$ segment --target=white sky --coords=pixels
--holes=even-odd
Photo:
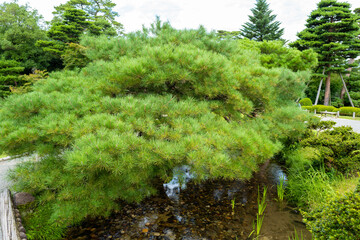
[[[169,20],[172,26],[179,29],[188,28],[196,28],[200,25],[204,26],[209,30],[223,30],[236,31],[240,29],[244,23],[248,21],[248,17],[251,13],[250,9],[254,7],[256,0],[113,0],[117,5],[114,10],[118,12],[120,16],[117,20],[123,24],[126,32],[129,32],[141,29],[143,24],[148,27],[155,19],[158,14],[163,21]],[[271,9],[277,16],[276,20],[282,22],[281,27],[285,29],[284,38],[292,41],[296,40],[296,33],[304,29],[304,25],[308,16],[312,10],[316,9],[316,4],[321,0],[268,0]],[[68,1],[66,0],[18,0],[19,4],[23,4],[28,3],[32,8],[37,9],[40,14],[48,21],[52,19],[53,7]],[[360,0],[346,0],[351,4],[353,9],[360,7]],[[0,3],[11,1],[9,0],[0,0]]]

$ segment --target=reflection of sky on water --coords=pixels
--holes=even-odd
[[[284,186],[286,186],[287,180],[288,180],[286,175],[282,169],[278,164],[272,163],[271,163],[268,168],[268,170],[269,180],[273,182],[272,183],[276,185],[280,184],[280,180],[283,179],[284,181]]]
[[[179,197],[181,189],[186,189],[186,185],[194,176],[190,171],[190,167],[185,165],[183,166],[174,168],[173,173],[174,175],[172,179],[169,183],[163,184],[166,193],[168,197],[174,201],[179,201]]]

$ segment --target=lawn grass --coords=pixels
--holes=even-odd
[[[350,116],[340,116],[338,117],[342,119],[355,120],[360,121],[360,117],[356,117],[354,118]],[[335,118],[337,117],[333,116],[328,117],[330,118],[337,119]],[[316,116],[321,117],[321,114],[316,114]]]
[[[355,119],[353,117],[349,116],[341,116],[338,118],[353,120],[357,120],[360,121],[360,117],[355,117]]]
[[[349,178],[345,178],[339,181],[337,181],[333,183],[333,187],[336,193],[342,195],[343,195],[348,192],[352,192],[355,191],[356,188],[359,183],[360,178],[358,173],[358,176],[356,176]]]

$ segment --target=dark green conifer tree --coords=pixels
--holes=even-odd
[[[331,78],[331,73],[336,72],[345,72],[350,65],[347,62],[348,59],[357,57],[360,53],[360,42],[358,37],[359,33],[359,27],[357,23],[358,17],[350,11],[350,4],[345,2],[338,2],[335,0],[323,0],[318,3],[316,10],[312,11],[308,19],[307,20],[306,29],[296,35],[300,38],[291,45],[294,46],[301,50],[305,49],[312,48],[319,54],[319,65],[318,72],[321,73],[325,68],[325,73],[327,76],[325,86],[325,90],[324,105],[329,105],[331,96],[330,92]]]
[[[2,58],[1,60],[0,58],[0,97],[2,98],[8,96],[10,93],[10,87],[15,86],[20,86],[21,84],[20,74],[23,72],[24,68],[25,67],[21,67],[19,62],[12,60],[6,60]]]
[[[269,9],[269,4],[264,0],[256,0],[255,8],[251,9],[253,15],[249,15],[249,21],[243,25],[241,30],[240,35],[249,39],[258,41],[271,40],[281,40],[284,30],[282,27],[280,30],[280,21],[275,21],[276,15],[272,14],[272,10]]]
[[[110,0],[70,0],[66,3],[55,7],[54,17],[51,22],[51,26],[47,34],[50,40],[46,41],[38,41],[38,46],[40,46],[46,51],[51,53],[58,58],[59,68],[66,67],[70,68],[75,67],[72,65],[67,67],[68,59],[65,55],[69,56],[68,47],[70,43],[72,47],[76,46],[73,44],[79,44],[80,36],[84,34],[95,35],[99,35],[103,34],[109,36],[113,36],[122,34],[122,25],[115,20],[115,17],[119,14],[111,9],[116,5]],[[76,67],[81,67],[84,65],[82,64]],[[82,48],[79,45],[77,49]]]

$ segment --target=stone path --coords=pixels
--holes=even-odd
[[[322,120],[328,120],[335,121],[336,123],[335,127],[344,126],[351,126],[353,128],[354,132],[360,133],[360,121],[356,120],[343,119],[339,118],[331,117],[323,117]]]
[[[16,165],[17,164],[23,161],[25,161],[33,157],[25,156],[27,157],[22,157],[10,160],[9,160],[8,156],[7,158],[1,158],[0,161],[0,192],[6,188],[7,188],[11,185],[10,184],[6,177],[7,175],[8,170],[14,168]]]

